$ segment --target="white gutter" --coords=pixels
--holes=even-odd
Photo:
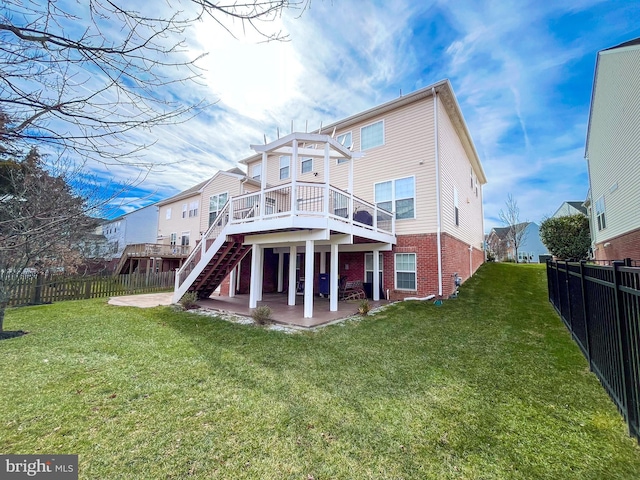
[[[432,92],[434,108],[435,149],[436,177],[437,229],[437,250],[438,272],[438,295],[442,297],[443,291],[442,259],[441,244],[441,209],[440,186],[440,170],[439,153],[438,130],[437,99],[435,87],[432,87]]]

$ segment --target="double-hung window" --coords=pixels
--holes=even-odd
[[[416,277],[416,253],[395,253],[395,287],[399,290],[417,290]]]
[[[377,122],[366,126],[361,128],[361,150],[365,150],[379,146],[384,145],[384,122],[381,120]]]
[[[280,164],[279,177],[281,180],[288,179],[290,176],[290,164],[291,158],[288,156],[280,156],[279,160]]]
[[[353,133],[350,132],[340,135],[336,138],[337,142],[347,148],[351,148],[353,143],[352,140],[352,134]],[[349,160],[345,158],[338,158],[337,160],[337,164],[341,164],[345,163]]]
[[[376,183],[374,187],[375,191],[375,202],[377,206],[391,212],[395,209],[396,215],[396,219],[406,219],[415,218],[415,177],[412,176],[384,182]]]
[[[214,221],[217,217],[227,201],[228,196],[227,192],[219,194],[210,196],[209,209],[209,226],[211,226]]]
[[[605,211],[605,206],[604,195],[596,201],[595,205],[598,230],[602,230],[606,228]]]
[[[301,160],[301,173],[309,173],[313,171],[313,159],[311,158],[306,158]]]
[[[251,178],[255,180],[261,180],[262,163],[259,163],[252,166],[252,176]]]
[[[192,202],[190,202],[188,216],[191,217],[189,218],[198,216],[198,202],[196,201]]]
[[[182,218],[187,218],[188,206],[185,202],[182,207]]]

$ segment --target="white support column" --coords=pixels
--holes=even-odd
[[[260,218],[264,216],[265,212],[265,196],[264,192],[267,187],[267,160],[268,156],[266,151],[262,153],[261,172],[261,187],[260,200],[259,213],[258,215]]]
[[[289,272],[288,298],[288,305],[291,306],[295,305],[296,295],[296,272],[297,250],[296,246],[290,246]]]
[[[324,154],[324,174],[325,180],[324,191],[324,195],[323,210],[325,215],[329,215],[329,195],[330,191],[329,187],[330,183],[330,172],[329,149],[329,143],[325,143]]]
[[[256,308],[258,299],[258,289],[261,288],[260,282],[259,263],[259,251],[261,247],[258,245],[253,245],[251,255],[252,253],[251,262],[251,275],[249,297],[249,308]]]
[[[258,276],[259,288],[257,294],[257,300],[262,302],[263,296],[263,290],[264,268],[264,247],[258,245]]]
[[[338,251],[338,244],[331,244],[330,261],[330,311],[334,312],[338,310],[338,290],[339,274]]]
[[[229,289],[228,296],[231,298],[235,297],[236,289],[236,285],[237,267],[234,267],[231,271],[229,275]]]
[[[241,266],[242,262],[239,262],[237,266],[237,273],[236,277],[237,277],[236,287],[236,291],[238,291],[240,290],[241,282],[241,271],[242,273]]]
[[[284,271],[283,273],[284,259],[284,254],[280,252],[279,254],[278,252],[278,267],[277,288],[277,292],[279,293],[283,291],[283,277]]]
[[[372,287],[373,291],[373,301],[380,301],[380,284],[379,280],[380,270],[379,255],[379,251],[375,250],[373,252],[373,283]]]
[[[313,303],[314,257],[314,240],[306,240],[305,257],[305,277],[304,300],[304,318],[313,318]]]
[[[290,171],[291,175],[291,194],[290,196],[292,204],[291,207],[291,211],[293,215],[297,214],[298,209],[297,194],[298,196],[297,187],[297,180],[299,164],[298,159],[298,141],[294,139],[292,142],[292,154]]]

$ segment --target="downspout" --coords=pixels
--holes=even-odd
[[[437,252],[438,274],[438,295],[442,298],[443,290],[442,260],[441,241],[441,209],[440,186],[440,170],[439,151],[438,128],[438,120],[437,109],[438,109],[436,92],[434,87],[432,87],[432,93],[434,109],[435,148],[436,180],[436,203],[437,225]]]

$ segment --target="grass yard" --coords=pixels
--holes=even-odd
[[[438,307],[431,303],[403,302],[365,319],[311,332],[288,334],[159,307],[145,310],[107,305],[105,300],[90,300],[8,310],[5,329],[25,329],[31,334],[0,342],[3,381],[0,399],[0,453],[79,453],[80,478],[109,479],[403,479],[631,479],[640,478],[640,447],[627,433],[626,426],[547,300],[544,267],[507,264],[487,264],[461,288],[461,296]]]

